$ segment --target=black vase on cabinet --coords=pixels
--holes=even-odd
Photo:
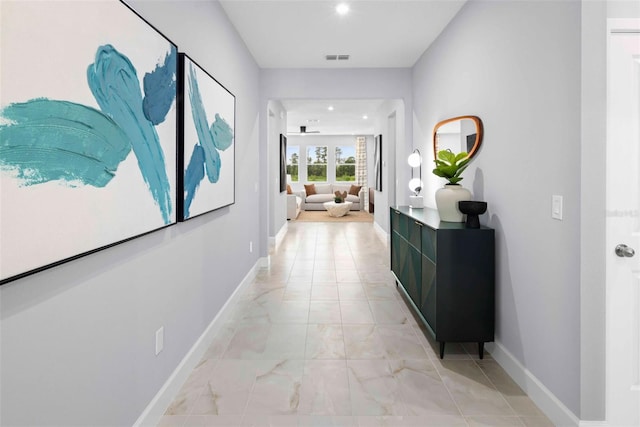
[[[440,222],[437,212],[431,209],[416,211],[404,206],[390,207],[391,251],[391,269],[399,285],[406,293],[440,346],[440,358],[444,356],[445,342],[478,342],[479,358],[483,357],[484,343],[494,341],[495,285],[495,267],[494,230],[486,227],[474,229],[466,228],[464,223]]]

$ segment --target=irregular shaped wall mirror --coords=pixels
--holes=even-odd
[[[434,127],[433,136],[433,143],[434,157],[435,159],[438,151],[448,149],[454,153],[466,151],[471,159],[477,152],[482,142],[483,128],[480,118],[476,116],[460,116],[441,121]]]

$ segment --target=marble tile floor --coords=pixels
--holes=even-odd
[[[261,270],[234,308],[227,322],[163,416],[158,426],[272,426],[363,427],[396,426],[553,426],[551,422],[486,352],[483,360],[478,360],[476,344],[447,344],[444,360],[437,356],[437,345],[414,317],[389,270],[389,249],[379,240],[371,223],[298,223],[290,221],[286,236],[279,247],[270,254],[270,266]]]

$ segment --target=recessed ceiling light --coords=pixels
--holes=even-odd
[[[342,16],[345,16],[349,11],[349,5],[345,3],[341,3],[336,6],[336,13],[337,13]]]
[[[368,116],[367,115],[363,115],[362,118],[362,119],[367,120],[368,118]]]
[[[329,106],[328,109],[329,111],[333,111],[334,109],[334,107],[333,106]]]

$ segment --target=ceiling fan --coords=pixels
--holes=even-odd
[[[298,132],[288,132],[288,134],[307,134],[316,133],[320,133],[320,131],[308,131],[306,126],[300,126],[300,131]]]

